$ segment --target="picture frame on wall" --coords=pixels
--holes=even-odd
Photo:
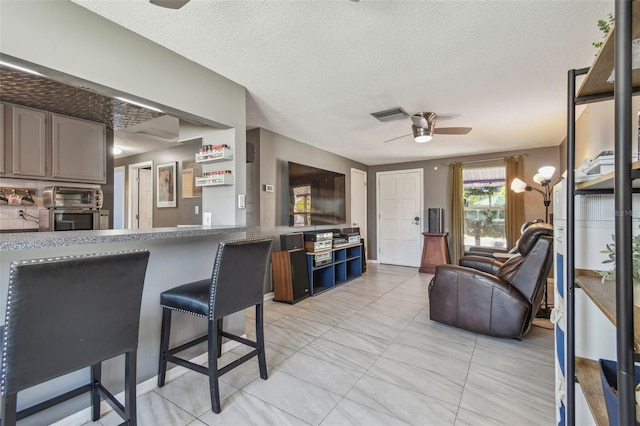
[[[177,197],[176,190],[176,162],[165,163],[157,165],[156,180],[157,208],[176,207],[176,201]]]

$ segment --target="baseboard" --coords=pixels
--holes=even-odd
[[[264,295],[264,302],[275,299],[274,298],[274,292],[269,292]]]
[[[375,264],[379,263],[377,259],[367,259],[367,263],[375,263]]]
[[[51,426],[64,426],[85,424],[91,421],[91,406],[84,409],[73,414],[50,425]],[[136,389],[136,396],[137,398],[157,388],[157,375],[137,384]],[[176,366],[166,371],[166,382],[168,383],[192,370],[180,366]],[[239,342],[230,340],[222,344],[222,352],[225,353],[241,345]],[[207,352],[205,352],[189,360],[191,362],[202,365],[207,362],[208,356]],[[101,403],[101,417],[114,409],[104,400]],[[119,401],[124,401],[124,391],[117,394],[116,397]],[[240,336],[246,338],[246,334]]]

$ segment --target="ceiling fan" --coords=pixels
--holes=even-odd
[[[179,9],[189,2],[191,0],[149,0],[150,3],[159,6],[172,9]]]
[[[436,127],[437,114],[433,112],[422,112],[414,114],[410,117],[412,121],[412,134],[408,134],[384,141],[385,143],[409,136],[413,135],[416,142],[421,143],[429,142],[432,138],[434,134],[457,135],[466,135],[473,129],[470,127]]]

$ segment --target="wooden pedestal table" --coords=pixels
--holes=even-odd
[[[424,239],[421,261],[419,272],[426,273],[435,273],[435,269],[437,265],[450,263],[450,257],[447,240],[447,233],[427,233],[423,233]]]

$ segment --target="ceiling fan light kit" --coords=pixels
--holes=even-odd
[[[412,128],[415,142],[420,143],[425,143],[431,141],[433,137],[433,126],[428,126],[427,128],[417,127],[416,125],[412,125]]]

